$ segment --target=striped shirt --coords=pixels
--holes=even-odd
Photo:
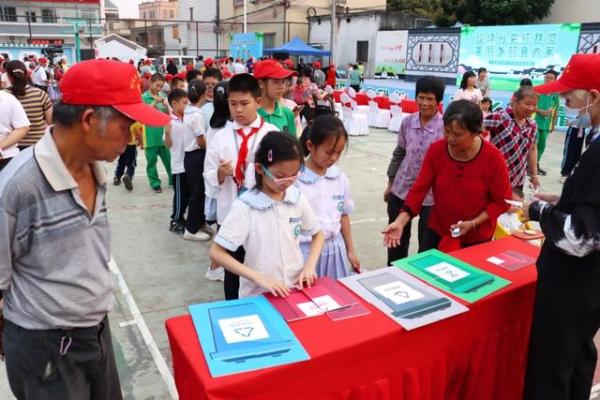
[[[13,323],[27,329],[65,329],[97,325],[113,307],[112,281],[108,265],[110,257],[110,237],[105,200],[107,177],[100,163],[91,164],[96,181],[96,199],[94,213],[90,216],[80,196],[78,185],[67,169],[56,147],[52,134],[48,131],[37,144],[20,153],[0,172],[0,288],[4,296],[4,317]]]
[[[44,116],[45,111],[52,107],[52,103],[46,92],[38,88],[31,86],[27,86],[25,90],[25,94],[21,96],[15,96],[21,103],[31,124],[29,132],[19,143],[19,145],[26,146],[31,146],[38,142],[44,134],[46,128],[46,124]],[[11,93],[10,87],[7,91]]]

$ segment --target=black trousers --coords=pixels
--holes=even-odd
[[[576,285],[538,280],[529,350],[529,357],[526,378],[524,400],[589,400],[597,358],[597,353],[593,339],[600,326],[600,279],[594,279],[598,282],[586,281]]]
[[[412,222],[409,222],[405,227],[402,235],[400,245],[394,248],[388,248],[387,264],[390,265],[394,261],[407,257],[411,235],[411,230]],[[423,206],[421,211],[419,221],[418,230],[419,252],[425,251],[429,249],[428,242],[428,221],[431,207],[427,206]],[[388,222],[391,223],[397,218],[401,211],[404,204],[404,201],[393,194],[391,194],[387,204]]]
[[[54,400],[58,399],[71,400],[89,399],[94,400],[118,400],[122,399],[119,377],[114,356],[108,319],[106,318],[95,327],[64,330],[28,330],[5,320],[3,336],[7,376],[12,393],[19,400]]]
[[[239,276],[230,272],[225,269],[224,282],[224,291],[226,300],[234,300],[239,298],[239,290],[240,280]],[[229,254],[242,264],[245,258],[245,251],[243,247],[239,247],[237,251],[235,252],[228,251]]]
[[[189,195],[188,181],[186,175],[188,174],[184,172],[184,173],[173,174],[173,186],[174,191],[173,198],[173,208],[171,217],[171,221],[180,222],[185,222],[185,216],[186,210],[188,207]]]
[[[189,189],[188,211],[186,223],[186,229],[191,233],[197,233],[200,228],[206,223],[204,214],[205,202],[205,187],[203,175],[204,161],[206,152],[203,148],[194,151],[185,153],[184,160],[184,167],[186,172],[187,182]]]
[[[580,159],[585,139],[585,129],[581,128],[569,127],[566,133],[565,138],[563,154],[563,158],[561,166],[561,176],[570,176],[573,169]]]
[[[119,156],[114,176],[120,178],[126,173],[132,180],[135,173],[137,153],[137,149],[136,145],[127,145],[125,152]]]

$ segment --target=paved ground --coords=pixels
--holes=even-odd
[[[110,315],[113,338],[125,399],[143,400],[176,398],[171,372],[171,359],[164,323],[167,318],[185,313],[187,305],[202,302],[223,299],[222,283],[209,282],[203,278],[208,262],[208,244],[187,242],[167,230],[173,191],[167,188],[161,195],[150,192],[146,182],[144,156],[140,153],[138,157],[138,167],[133,192],[129,193],[122,187],[110,187],[108,202],[110,220],[112,227],[112,247],[116,302],[114,310]],[[357,207],[353,219],[353,232],[358,254],[364,266],[371,270],[385,265],[385,251],[382,246],[380,232],[387,220],[385,206],[381,199],[386,180],[385,172],[395,141],[395,136],[381,130],[373,130],[369,137],[351,137],[349,149],[340,164],[350,179]],[[549,171],[548,177],[541,178],[545,191],[559,191],[558,173],[562,152],[563,134],[558,133],[550,136],[548,150],[541,165]],[[5,376],[4,365],[0,362],[0,400],[11,399]]]

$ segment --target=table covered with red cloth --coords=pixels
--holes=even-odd
[[[369,106],[368,105],[370,100],[366,93],[357,93],[356,95],[356,99],[357,105]]]
[[[470,308],[469,312],[411,331],[406,331],[372,306],[370,315],[334,322],[326,316],[318,316],[290,323],[291,328],[311,357],[308,361],[216,378],[211,378],[190,315],[168,319],[166,323],[173,359],[174,376],[180,399],[257,399],[400,400],[515,400],[521,398],[535,289],[536,273],[533,265],[513,273],[486,262],[488,258],[511,248],[536,258],[540,249],[515,238],[507,238],[454,252],[453,256],[512,281],[510,285],[472,304],[464,303]]]

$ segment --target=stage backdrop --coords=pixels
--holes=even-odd
[[[492,90],[517,90],[520,79],[529,78],[536,84],[543,82],[543,76],[545,71],[552,68],[559,72],[563,71],[571,56],[577,52],[581,26],[578,22],[571,24],[549,24],[472,27],[468,26],[462,27],[461,32],[457,85],[459,84],[463,73],[468,70],[484,67],[488,69],[491,82]]]
[[[242,33],[232,35],[230,41],[230,56],[234,58],[239,58],[243,60],[246,60],[252,56],[255,60],[263,56],[263,33],[257,32],[244,34]]]
[[[375,73],[380,74],[385,72],[390,76],[397,74],[404,74],[406,70],[406,62],[408,35],[408,31],[381,31],[377,32],[375,58]]]

